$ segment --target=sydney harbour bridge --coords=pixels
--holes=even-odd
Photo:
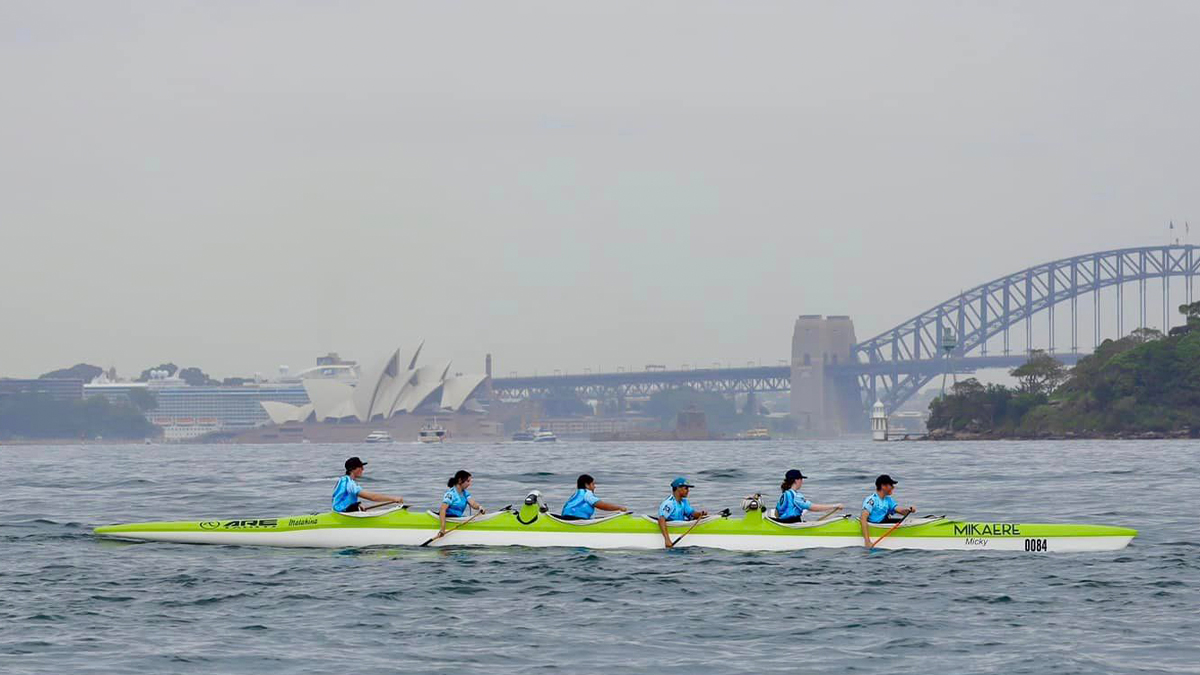
[[[802,315],[796,322],[789,365],[493,378],[493,390],[502,398],[569,396],[600,400],[645,396],[665,389],[684,388],[725,393],[792,391],[792,414],[808,415],[811,428],[826,431],[851,430],[865,423],[867,410],[878,399],[891,413],[935,378],[993,368],[1013,368],[1025,362],[1031,350],[1042,349],[1071,366],[1107,338],[1118,338],[1135,328],[1155,327],[1167,333],[1176,310],[1171,303],[1172,285],[1183,303],[1193,302],[1193,279],[1200,266],[1199,247],[1178,244],[1103,251],[1047,262],[988,281],[941,302],[886,331],[862,341],[856,341],[850,317]]]

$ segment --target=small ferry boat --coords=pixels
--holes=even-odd
[[[535,440],[536,435],[536,431],[530,428],[527,428],[519,431],[513,434],[512,439],[513,441],[522,442],[531,442]]]
[[[768,429],[760,427],[748,430],[738,435],[736,440],[772,440]]]
[[[391,443],[395,442],[388,432],[376,430],[368,434],[364,440],[365,443]]]
[[[446,428],[438,423],[435,419],[432,423],[428,423],[422,426],[418,434],[418,440],[422,443],[440,443],[444,441],[448,434]]]

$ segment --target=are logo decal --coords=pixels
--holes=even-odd
[[[240,520],[231,520],[220,524],[222,529],[228,530],[235,529],[250,529],[273,528],[277,527],[277,519],[244,519]]]

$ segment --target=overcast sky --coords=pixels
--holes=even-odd
[[[0,375],[27,376],[84,361],[132,374],[167,359],[223,376],[306,366],[325,350],[368,361],[399,345],[406,357],[422,337],[429,358],[454,359],[457,370],[481,371],[485,352],[494,353],[497,373],[787,359],[793,322],[799,313],[850,314],[862,340],[973,285],[1051,259],[1115,247],[1166,243],[1168,220],[1200,222],[1200,4],[1189,2],[568,2],[61,2],[5,0],[0,7]]]

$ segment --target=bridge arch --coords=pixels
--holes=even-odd
[[[1101,332],[1100,290],[1110,287],[1117,288],[1117,332],[1124,334],[1124,285],[1138,283],[1138,326],[1146,327],[1146,281],[1162,279],[1164,330],[1168,327],[1170,312],[1170,277],[1185,278],[1185,302],[1193,302],[1192,280],[1200,270],[1200,254],[1193,245],[1168,245],[1110,250],[1051,261],[989,281],[951,298],[886,331],[855,345],[853,351],[861,370],[858,375],[866,409],[879,399],[890,413],[931,380],[946,371],[952,362],[972,356],[986,357],[989,339],[1003,336],[1003,357],[1010,357],[1009,329],[1024,322],[1026,351],[1032,343],[1032,318],[1044,312],[1048,314],[1050,345],[1054,344],[1054,310],[1058,304],[1069,301],[1071,312],[1072,352],[1078,354],[1078,298],[1092,295],[1094,344],[1099,344]],[[951,334],[957,339],[952,349],[944,352],[942,339]]]

